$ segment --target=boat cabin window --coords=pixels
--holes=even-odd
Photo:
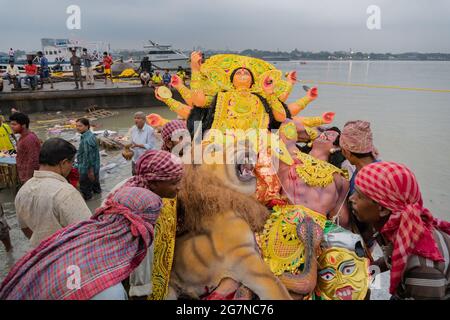
[[[170,50],[168,51],[149,51],[148,54],[175,54],[175,52]]]

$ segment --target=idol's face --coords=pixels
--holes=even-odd
[[[238,70],[237,70],[234,75],[232,80],[233,84],[236,89],[248,89],[252,86],[253,80],[252,76],[249,70],[245,69],[246,68],[242,68]]]
[[[328,300],[363,300],[366,296],[368,290],[370,278],[369,273],[369,263],[368,259],[358,257],[355,253],[344,248],[339,248],[333,247],[324,251],[318,259],[318,281],[316,291],[322,297]]]
[[[321,133],[319,137],[313,142],[313,147],[320,147],[329,150],[335,147],[334,143],[340,134],[337,131],[329,130]]]

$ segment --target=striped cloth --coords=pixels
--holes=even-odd
[[[181,159],[166,151],[156,150],[148,150],[139,159],[136,164],[136,175],[128,180],[125,186],[133,186],[137,187],[148,188],[148,183],[152,181],[168,181],[181,179],[183,175],[183,165]]]
[[[180,131],[184,131],[184,130],[189,134],[187,130],[186,122],[182,120],[173,120],[164,125],[161,131],[161,136],[163,140],[162,150],[170,152],[171,150],[168,144],[171,140],[174,135],[179,133]]]
[[[409,299],[413,298],[417,300],[429,299],[438,300],[450,300],[450,270],[449,266],[450,252],[450,235],[435,229],[433,233],[435,241],[438,245],[439,252],[443,255],[445,261],[433,261],[420,256],[414,255],[410,256],[408,260],[402,281],[395,295],[401,299]]]
[[[436,219],[432,215],[428,209],[424,208],[421,194],[415,176],[406,166],[392,162],[377,162],[366,166],[357,174],[355,182],[358,189],[368,197],[391,211],[388,222],[382,228],[381,232],[389,242],[393,243],[390,293],[395,294],[404,273],[409,255],[417,255],[435,261],[444,261],[443,257],[439,250],[436,242],[433,237],[434,227],[448,234],[450,233],[450,223]]]
[[[0,299],[23,300],[32,300],[36,299],[45,300],[74,299],[86,300],[117,284],[126,278],[140,264],[153,240],[153,226],[159,214],[162,204],[161,198],[149,190],[141,188],[124,188],[119,191],[100,208],[90,220],[71,225],[57,232],[52,236],[42,241],[40,245],[18,261],[0,286]]]

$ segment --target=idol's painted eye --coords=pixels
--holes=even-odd
[[[347,262],[342,263],[339,269],[343,275],[349,275],[353,273],[355,271],[356,267],[355,263],[347,261]]]
[[[355,269],[355,268],[354,264],[353,266],[349,266],[344,268],[343,270],[343,274],[345,275],[349,275],[352,274]]]
[[[324,269],[319,272],[320,277],[324,280],[327,281],[331,281],[335,276],[335,272],[331,269]]]
[[[327,280],[325,281],[329,281],[333,279],[334,277],[335,276],[331,273],[327,272],[327,273],[321,275],[322,279]]]

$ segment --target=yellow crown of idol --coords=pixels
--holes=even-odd
[[[234,89],[231,79],[231,75],[236,69],[244,68],[249,69],[254,78],[254,83],[250,90],[253,92],[263,94],[262,86],[267,76],[269,76],[275,84],[274,93],[278,95],[288,90],[289,86],[288,82],[282,79],[282,72],[266,61],[256,58],[233,54],[218,54],[210,57],[203,63],[200,70],[202,77],[202,86],[208,95],[213,95],[221,91],[229,91]]]

